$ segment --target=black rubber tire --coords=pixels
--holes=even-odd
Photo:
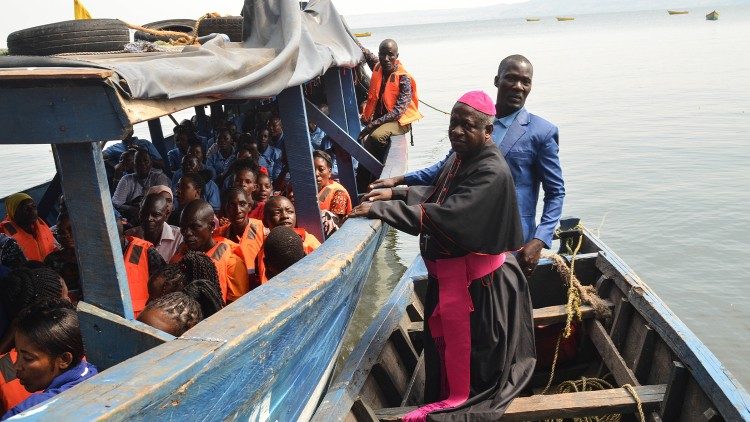
[[[243,16],[226,16],[228,17],[207,18],[201,21],[198,30],[198,36],[204,36],[209,35],[212,33],[220,33],[225,34],[230,37],[230,41],[237,42],[243,41]]]
[[[50,55],[66,53],[75,53],[116,51],[123,50],[124,45],[130,42],[130,36],[128,28],[122,21],[114,19],[89,19],[87,20],[73,20],[54,23],[25,29],[13,32],[7,38],[8,51],[12,55]]]
[[[143,27],[150,29],[182,32],[186,34],[192,34],[196,21],[192,19],[172,19],[168,20],[157,21],[143,25]],[[152,42],[159,41],[169,41],[169,37],[165,36],[157,36],[141,31],[136,31],[134,35],[134,39]]]

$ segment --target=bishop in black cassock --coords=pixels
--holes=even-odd
[[[425,303],[426,317],[424,335],[426,375],[425,405],[403,418],[408,421],[437,420],[497,420],[514,397],[518,395],[531,378],[536,360],[533,332],[532,307],[527,282],[511,251],[518,249],[523,241],[514,185],[509,168],[491,138],[494,107],[489,96],[482,91],[473,91],[461,97],[451,111],[449,136],[453,152],[433,186],[414,186],[407,189],[382,189],[371,192],[364,198],[371,199],[356,207],[351,215],[379,219],[400,230],[420,237],[421,253],[428,269],[429,280]]]

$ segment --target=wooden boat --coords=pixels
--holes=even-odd
[[[574,249],[580,238],[580,251],[574,258],[560,251],[565,262],[575,261],[575,274],[582,284],[593,286],[611,311],[610,317],[597,317],[590,306],[582,306],[582,322],[577,326],[580,336],[574,355],[558,362],[550,382],[550,367],[542,364],[543,356],[550,356],[562,323],[566,318],[566,279],[555,270],[551,259],[542,259],[530,282],[537,338],[537,367],[526,393],[511,402],[502,420],[515,421],[572,418],[617,414],[638,417],[638,402],[649,420],[672,421],[722,420],[737,421],[750,419],[750,397],[717,359],[638,276],[599,239],[587,230],[576,227],[560,232],[561,243]],[[426,286],[426,270],[421,258],[417,257],[350,355],[315,414],[313,421],[394,421],[421,402],[424,385],[424,367],[421,338],[424,321],[424,312],[421,299]],[[554,387],[563,381],[583,378],[591,385],[599,377],[613,386],[605,390],[557,393]],[[553,334],[551,343],[540,339],[540,326],[548,327],[541,332]],[[553,386],[548,395],[539,394],[549,382]],[[567,227],[577,226],[577,219],[568,221]],[[632,392],[622,386],[627,384],[633,387]]]
[[[687,14],[690,12],[688,11],[684,11],[668,10],[668,14],[671,15],[680,15]]]
[[[576,19],[573,17],[556,17],[557,21],[572,21]]]
[[[0,63],[0,121],[4,128],[0,144],[52,144],[58,173],[52,181],[28,190],[39,201],[41,217],[55,214],[51,206],[62,191],[72,218],[85,301],[79,303],[79,317],[88,360],[100,368],[100,374],[26,413],[31,420],[168,419],[189,420],[198,416],[208,420],[241,419],[308,420],[321,399],[375,253],[388,229],[385,224],[360,218],[347,222],[315,252],[177,338],[134,320],[106,176],[98,140],[119,139],[136,123],[148,122],[154,144],[165,157],[167,148],[159,118],[193,106],[197,115],[205,115],[205,105],[217,114],[232,101],[216,101],[216,97],[186,97],[174,99],[135,99],[117,89],[114,70],[67,65],[66,59],[5,58]],[[309,148],[308,115],[344,150],[380,176],[394,176],[406,172],[406,137],[394,137],[385,163],[379,163],[355,141],[360,129],[352,68],[331,67],[321,77],[331,114],[329,118],[305,98],[302,84],[279,89],[277,93],[295,190],[298,224],[312,233],[322,230],[317,202],[317,189]],[[352,165],[342,161],[338,170],[345,186],[355,180]],[[33,124],[33,131],[18,117],[43,113],[47,118]]]
[[[372,35],[371,32],[357,32],[359,33],[354,33],[354,36],[357,37],[368,37]]]
[[[540,18],[526,18],[526,21],[529,22],[535,22],[540,21]]]
[[[713,21],[718,20],[719,16],[719,12],[718,12],[714,10],[706,15],[706,20],[711,20]]]

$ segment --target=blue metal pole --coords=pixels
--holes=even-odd
[[[346,107],[342,85],[342,74],[345,69],[331,68],[324,75],[326,98],[331,115],[330,116],[333,121],[343,129],[349,132],[348,128],[349,124],[347,120]],[[339,145],[335,144],[334,148],[336,155],[337,164],[339,179],[349,193],[354,206],[358,204],[358,194],[354,170],[351,155]]]
[[[58,154],[62,185],[67,207],[71,216],[82,287],[85,295],[85,301],[127,319],[133,319],[133,312],[122,250],[110,195],[101,149],[96,142],[85,142],[53,145]]]
[[[324,238],[317,195],[318,191],[313,163],[310,137],[303,89],[301,85],[288,88],[281,92],[277,97],[283,128],[284,147],[286,154],[293,186],[297,219],[297,225],[315,236],[322,242]]]

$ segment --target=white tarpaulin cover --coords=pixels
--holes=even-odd
[[[221,37],[216,37],[201,46],[189,46],[179,53],[160,52],[127,54],[84,55],[70,57],[77,67],[83,62],[114,70],[120,77],[118,85],[133,98],[153,98],[210,97],[236,99],[273,96],[288,87],[299,85],[321,75],[330,67],[355,67],[362,58],[362,53],[352,38],[330,0],[311,0],[303,12],[297,0],[245,0],[243,9],[245,42],[227,42]],[[68,60],[48,60],[55,67]],[[43,66],[44,58],[39,58],[38,66]]]

